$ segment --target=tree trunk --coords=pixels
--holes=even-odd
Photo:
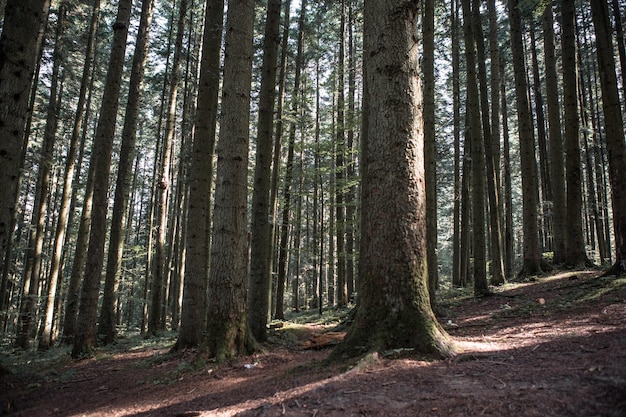
[[[462,191],[461,184],[461,168],[462,163],[461,154],[460,91],[459,68],[460,57],[459,38],[459,31],[458,0],[451,0],[451,32],[452,54],[453,113],[454,155],[454,190],[453,223],[453,247],[452,282],[453,286],[462,287],[461,254],[461,195]]]
[[[99,121],[94,139],[90,169],[94,177],[91,227],[85,272],[80,300],[80,307],[77,322],[77,329],[72,350],[72,357],[76,358],[86,355],[91,355],[96,345],[96,325],[101,273],[104,261],[104,250],[106,235],[107,198],[111,160],[119,99],[126,47],[126,42],[132,6],[132,0],[120,0],[118,7],[118,13],[115,24],[113,25],[114,35]]]
[[[435,74],[434,61],[435,37],[434,33],[435,17],[435,0],[424,0],[423,35],[423,56],[422,60],[423,78],[423,85],[424,147],[426,204],[426,234],[429,293],[431,305],[435,305],[438,283],[437,232],[437,171],[436,167],[437,159],[435,127]]]
[[[561,111],[559,98],[558,81],[556,66],[553,13],[551,4],[547,4],[542,14],[542,21],[544,48],[546,99],[548,119],[548,130],[550,154],[550,175],[552,187],[552,235],[553,263],[557,265],[565,262],[566,250],[566,233],[567,229],[565,184],[561,119]]]
[[[9,0],[6,4],[0,44],[0,165],[2,169],[0,173],[0,257],[1,265],[5,265],[4,259],[11,256],[8,252],[9,242],[12,238],[18,194],[20,171],[23,164],[23,150],[25,146],[25,131],[30,93],[44,30],[47,22],[50,0]]]
[[[99,319],[98,333],[105,344],[112,343],[116,336],[115,300],[118,286],[118,278],[121,272],[122,258],[126,233],[125,226],[133,167],[135,155],[137,120],[141,96],[144,68],[147,56],[147,48],[153,8],[153,0],[143,0],[141,17],[137,34],[130,80],[128,99],[125,115],[117,177],[114,196],[108,254],[103,299]]]
[[[582,207],[582,178],[580,144],[580,124],[578,110],[578,66],[576,56],[575,6],[572,0],[564,0],[561,5],[562,21],[563,89],[564,123],[564,134],[566,161],[566,188],[567,208],[566,212],[567,232],[566,257],[565,263],[569,266],[575,268],[584,266],[587,262],[582,221],[583,216]]]
[[[148,323],[148,333],[155,335],[161,332],[165,327],[165,319],[162,309],[164,305],[163,300],[167,283],[168,269],[167,244],[168,216],[168,204],[171,193],[171,166],[172,150],[175,132],[178,85],[180,70],[180,63],[182,54],[183,40],[187,10],[187,0],[182,0],[179,7],[174,53],[169,81],[169,90],[167,98],[169,104],[166,117],[166,125],[163,139],[157,190],[157,220],[158,218],[154,278],[152,284],[151,305]]]
[[[243,354],[249,354],[254,348],[254,339],[248,326],[247,315],[248,240],[247,223],[247,183],[251,80],[252,76],[254,0],[242,0],[229,4],[227,17],[225,43],[224,75],[222,100],[221,126],[217,150],[218,154],[210,269],[207,332],[207,349],[209,357],[215,357],[218,362]]]
[[[16,346],[25,349],[29,348],[34,325],[36,326],[35,317],[38,303],[39,287],[42,271],[42,261],[46,218],[48,214],[48,203],[50,191],[51,171],[53,165],[54,149],[58,127],[61,82],[59,74],[64,59],[63,44],[64,31],[66,27],[67,8],[63,6],[58,10],[57,24],[55,36],[55,48],[53,54],[52,72],[50,94],[48,98],[46,123],[41,151],[40,155],[30,229],[31,231],[26,256],[25,264],[31,266],[25,268],[25,273],[29,275],[24,280],[29,282],[29,292],[22,295],[22,301],[18,321],[18,328],[16,340]]]
[[[259,100],[259,114],[256,159],[254,175],[254,187],[252,201],[251,246],[248,309],[250,328],[257,341],[263,342],[267,340],[267,327],[271,296],[271,267],[272,251],[271,232],[272,226],[269,221],[270,205],[271,170],[273,137],[273,122],[275,99],[275,87],[277,68],[278,49],[280,33],[281,0],[269,0],[267,8],[267,13],[263,51],[263,61],[261,85]]]
[[[596,38],[598,64],[600,69],[600,78],[605,127],[606,141],[608,153],[610,180],[612,195],[613,218],[616,253],[616,259],[614,265],[604,275],[618,275],[626,272],[626,169],[626,146],[624,142],[623,120],[621,111],[611,34],[607,2],[591,2],[591,6]]]
[[[426,259],[426,235],[423,139],[418,53],[415,34],[415,26],[418,19],[418,3],[397,0],[382,2],[366,1],[364,6],[365,108],[364,120],[366,124],[363,146],[362,170],[363,176],[361,257],[359,271],[359,308],[344,343],[333,354],[359,355],[365,351],[382,351],[399,348],[413,348],[420,352],[443,356],[452,354],[452,344],[444,330],[438,325],[431,308],[428,293],[428,273]]]
[[[463,15],[463,26],[465,42],[467,81],[467,116],[469,124],[468,131],[471,143],[471,152],[472,168],[471,172],[472,214],[472,234],[474,295],[479,297],[489,293],[486,270],[486,257],[485,196],[485,152],[483,130],[489,126],[481,126],[481,112],[478,85],[478,77],[476,71],[476,37],[483,35],[474,32],[472,23],[471,0],[461,0]]]
[[[532,117],[529,104],[526,66],[524,60],[522,33],[522,22],[519,7],[519,0],[508,0],[513,62],[519,131],[521,168],[523,206],[522,211],[524,234],[523,265],[517,277],[537,275],[543,273],[542,266],[542,255],[539,243],[538,216],[538,183]]]
[[[222,37],[224,5],[224,0],[206,0],[203,43],[196,115],[196,129],[193,142],[192,156],[188,182],[190,186],[188,216],[187,220],[188,226],[186,246],[185,278],[184,282],[180,329],[176,349],[201,346],[205,319],[209,265],[211,218],[211,188],[213,173],[213,156],[215,147],[216,125],[218,106],[220,74],[220,60]]]
[[[502,77],[501,84],[501,93],[500,93],[502,113],[503,159],[502,167],[503,173],[504,207],[504,235],[503,244],[504,248],[505,272],[505,276],[511,276],[513,272],[514,252],[513,206],[512,199],[512,187],[510,155],[510,147],[508,123],[508,109],[506,93],[506,77]],[[504,75],[504,64],[501,60],[501,71]]]
[[[346,178],[345,175],[345,90],[344,86],[345,80],[345,0],[341,0],[340,5],[341,9],[340,16],[340,23],[338,53],[336,91],[337,89],[337,116],[335,168],[335,174],[336,186],[335,191],[336,199],[335,203],[336,219],[337,281],[337,294],[336,299],[338,307],[346,307],[348,299],[346,280],[345,234],[345,205],[344,199]]]
[[[494,138],[491,128],[490,111],[486,63],[486,56],[479,0],[473,0],[472,11],[472,22],[476,49],[478,69],[478,79],[480,91],[480,103],[482,123],[482,133],[483,137],[488,201],[489,233],[491,252],[491,272],[492,276],[490,281],[492,285],[502,285],[505,281],[502,253],[502,237],[500,209],[500,200],[498,167],[499,156],[495,152],[499,149],[498,142],[499,138]],[[496,61],[495,66],[499,65]]]
[[[296,122],[294,121],[290,126],[288,149],[283,195],[284,202],[279,232],[279,250],[276,298],[276,310],[275,317],[278,319],[284,319],[284,289],[287,267],[287,255],[289,222],[291,207],[291,189],[293,177],[293,165],[296,129]],[[300,80],[302,69],[304,62],[304,36],[306,17],[306,6],[307,0],[302,0],[298,28],[298,40],[294,84],[292,98],[292,117],[297,117],[299,107],[300,85]]]

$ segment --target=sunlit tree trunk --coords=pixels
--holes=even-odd
[[[112,152],[126,47],[126,42],[132,6],[132,0],[119,0],[117,17],[113,27],[114,35],[99,119],[94,141],[90,166],[94,178],[91,229],[87,259],[83,281],[76,333],[72,350],[72,357],[76,358],[85,355],[91,355],[96,345],[96,324],[101,273],[104,261],[104,251],[107,224],[106,220],[108,205],[107,197]]]
[[[362,212],[362,237],[360,241],[359,294],[358,311],[344,343],[333,354],[359,355],[366,351],[382,351],[398,348],[413,348],[420,352],[443,356],[451,355],[451,343],[445,332],[438,324],[431,309],[428,293],[428,275],[426,257],[426,213],[425,208],[423,128],[417,40],[415,29],[419,15],[418,2],[407,2],[399,0],[379,1],[366,0],[364,4],[365,109],[362,168],[363,177]]]
[[[219,140],[217,144],[217,169],[209,283],[207,334],[207,349],[209,357],[215,357],[219,363],[231,357],[250,353],[254,348],[254,339],[248,326],[247,315],[248,244],[247,219],[247,183],[250,106],[250,94],[252,73],[254,0],[242,0],[228,5],[225,41],[224,75]]]

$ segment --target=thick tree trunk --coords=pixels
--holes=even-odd
[[[418,19],[418,3],[397,0],[382,2],[366,0],[364,8],[365,85],[365,135],[363,139],[363,154],[362,237],[360,242],[359,293],[359,307],[345,342],[332,353],[337,356],[342,354],[357,355],[367,351],[381,351],[398,348],[410,348],[437,356],[449,356],[452,352],[452,344],[444,330],[438,325],[431,308],[428,293],[428,273],[426,259],[426,236],[423,125],[419,79],[418,49],[415,35],[415,26]]]
[[[257,341],[263,342],[267,340],[267,334],[266,327],[269,317],[271,294],[271,266],[272,252],[271,232],[272,226],[269,221],[270,206],[271,171],[273,136],[273,123],[275,99],[275,89],[280,31],[281,0],[269,0],[267,8],[267,13],[263,51],[263,60],[261,86],[259,101],[259,114],[256,159],[254,175],[254,185],[252,201],[251,244],[248,309],[250,328]]]
[[[106,219],[108,206],[107,199],[110,169],[119,100],[121,81],[123,71],[127,36],[132,6],[132,0],[120,0],[118,7],[118,13],[115,24],[113,25],[114,35],[99,121],[94,139],[90,169],[93,173],[94,180],[91,227],[85,272],[80,300],[80,307],[77,322],[77,329],[72,350],[72,357],[76,358],[86,355],[91,355],[96,345],[96,326],[101,273],[104,261],[104,251],[107,224]]]
[[[210,268],[207,331],[207,349],[209,357],[215,357],[219,363],[231,357],[250,353],[254,348],[254,339],[248,326],[247,314],[248,243],[247,220],[247,182],[251,80],[252,76],[254,0],[242,0],[229,4],[226,25],[223,92],[222,98],[221,128],[216,152],[218,156]]]

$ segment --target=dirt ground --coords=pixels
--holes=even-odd
[[[436,361],[418,357],[409,351],[387,352],[340,365],[328,366],[323,362],[332,347],[314,348],[320,334],[335,330],[332,326],[316,323],[300,324],[288,323],[272,332],[271,342],[264,346],[263,352],[218,366],[192,351],[169,355],[173,339],[136,346],[138,340],[122,340],[115,346],[102,351],[93,359],[72,362],[67,355],[57,355],[57,360],[39,359],[35,354],[13,353],[1,360],[14,374],[0,376],[4,413],[15,416],[161,416],[180,417],[203,416],[504,416],[626,416],[626,278],[601,278],[592,270],[540,278],[535,282],[506,285],[490,297],[475,299],[467,292],[450,290],[454,301],[442,301],[439,308],[442,323],[464,352],[452,359]],[[332,342],[342,335],[335,332],[327,339]]]

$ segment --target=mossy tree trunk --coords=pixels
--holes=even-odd
[[[362,237],[360,242],[359,289],[359,307],[353,324],[344,342],[334,354],[356,355],[369,351],[382,351],[399,348],[411,348],[438,356],[446,356],[452,353],[452,344],[446,333],[438,324],[432,311],[429,299],[426,257],[426,236],[423,126],[417,40],[415,28],[419,12],[418,2],[397,0],[382,2],[369,0],[364,4],[365,86],[365,100],[363,151]]]

